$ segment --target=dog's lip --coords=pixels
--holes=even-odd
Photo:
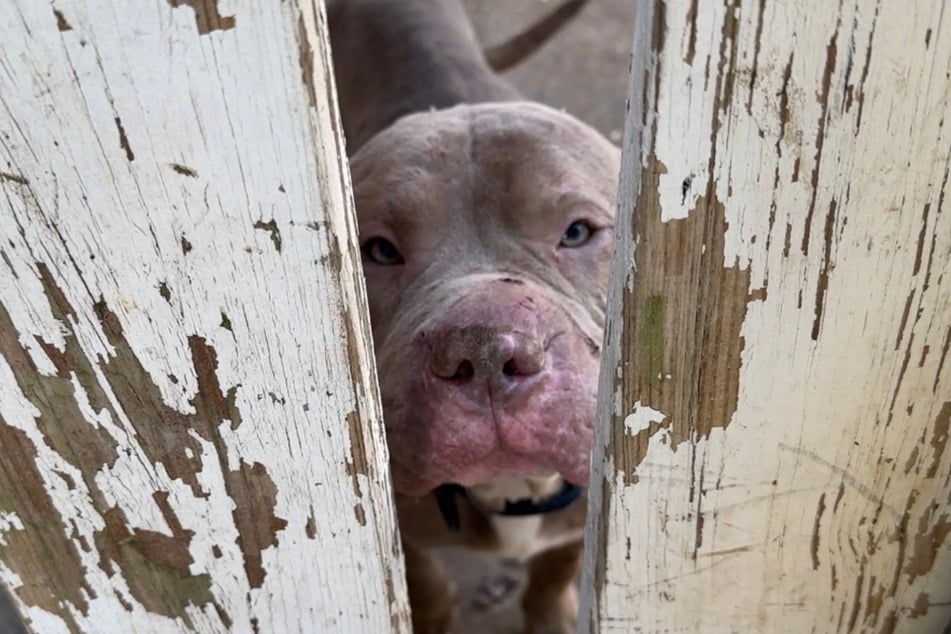
[[[450,481],[467,487],[484,485],[501,476],[518,479],[548,477],[558,473],[557,465],[547,463],[539,456],[529,454],[496,444],[476,454],[471,454],[465,465],[452,465]]]

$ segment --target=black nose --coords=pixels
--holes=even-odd
[[[432,338],[431,372],[437,377],[462,383],[466,383],[477,379],[495,382],[522,376],[529,376],[539,373],[545,365],[545,351],[541,342],[525,333],[505,328],[471,326],[463,328],[446,330]]]

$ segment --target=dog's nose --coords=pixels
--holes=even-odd
[[[447,330],[432,337],[431,371],[437,377],[463,385],[471,383],[482,385],[488,382],[490,386],[505,388],[518,382],[520,377],[528,377],[539,373],[544,368],[546,355],[542,342],[528,334],[511,329],[480,326],[472,326]]]

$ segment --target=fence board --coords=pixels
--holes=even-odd
[[[581,631],[595,632],[938,632],[951,623],[951,452],[947,447],[951,409],[951,216],[948,212],[951,103],[951,13],[935,2],[825,2],[642,0],[638,7],[614,264],[588,527]]]
[[[0,580],[35,632],[396,632],[408,630],[402,559],[395,524],[349,184],[336,108],[322,6],[310,2],[57,0],[51,3],[0,0],[0,540]]]

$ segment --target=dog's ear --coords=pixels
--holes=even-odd
[[[501,72],[523,61],[568,23],[581,9],[588,0],[567,0],[552,12],[545,16],[525,30],[502,43],[484,50],[484,57],[491,68],[497,72]]]

